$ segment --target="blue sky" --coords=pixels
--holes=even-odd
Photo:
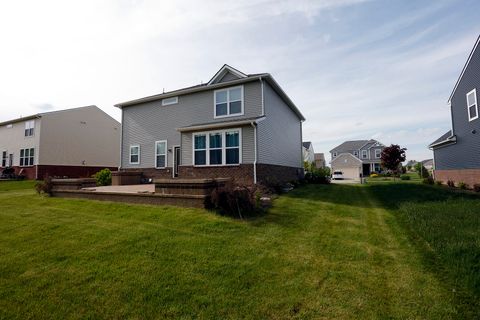
[[[2,42],[0,53],[0,121],[44,111],[95,104],[119,120],[120,112],[112,105],[122,101],[205,82],[226,62],[246,73],[270,72],[305,115],[304,139],[312,141],[316,152],[326,152],[344,140],[376,138],[385,144],[396,143],[408,148],[407,158],[419,160],[431,157],[431,153],[425,146],[450,128],[449,110],[446,102],[480,30],[480,1],[371,1],[349,0],[289,1],[112,1],[59,1],[5,2],[0,5],[0,38]]]

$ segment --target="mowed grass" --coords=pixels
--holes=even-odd
[[[302,319],[361,318],[365,319],[408,318],[428,319],[463,318],[478,315],[475,302],[477,292],[466,277],[455,275],[449,270],[449,258],[443,258],[441,245],[434,246],[423,232],[430,235],[438,231],[416,226],[427,223],[427,216],[418,223],[408,218],[415,205],[421,208],[430,202],[434,203],[476,201],[469,196],[447,193],[437,196],[421,185],[403,184],[306,186],[280,197],[266,216],[246,221],[241,221],[219,216],[205,210],[135,205],[43,197],[36,194],[28,182],[14,183],[1,182],[0,187],[0,318],[131,318]],[[479,234],[472,226],[464,241],[469,242]],[[418,187],[413,197],[398,186],[407,188]],[[467,249],[474,254],[479,244],[473,241]],[[423,200],[419,200],[419,192],[430,194]],[[396,192],[401,196],[396,200],[390,196]],[[440,209],[438,215],[449,216]],[[464,237],[460,229],[457,238]]]

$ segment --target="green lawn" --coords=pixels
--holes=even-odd
[[[261,319],[376,318],[421,319],[480,318],[479,260],[480,256],[480,205],[477,196],[451,192],[444,188],[411,183],[371,183],[364,185],[305,186],[279,198],[266,216],[248,221],[233,220],[204,210],[134,205],[42,197],[35,193],[31,182],[0,183],[0,318],[174,318]]]

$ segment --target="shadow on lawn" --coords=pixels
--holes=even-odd
[[[366,191],[385,208],[390,209],[397,209],[405,202],[414,203],[437,202],[453,199],[465,199],[480,200],[479,195],[453,191],[443,187],[419,184],[403,183],[389,183],[387,184],[368,184],[363,186],[355,185],[310,185],[302,187],[284,196],[292,198],[299,198],[312,201],[316,201],[344,205],[348,205],[362,207],[371,207],[367,200],[362,196],[357,195],[362,191],[360,188],[366,188]]]

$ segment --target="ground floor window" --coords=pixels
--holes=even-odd
[[[2,154],[1,165],[2,167],[6,167],[7,161],[7,151],[3,151]]]
[[[375,172],[379,172],[381,171],[381,167],[379,163],[375,163],[374,166],[374,170]]]
[[[131,145],[130,148],[130,157],[129,155],[130,160],[130,164],[139,164],[140,162],[140,146],[138,145]]]
[[[158,141],[156,142],[155,142],[156,168],[165,168],[167,163],[167,154],[166,156],[167,148],[167,141]]]
[[[241,129],[233,129],[229,130],[215,131],[210,132],[196,133],[193,134],[193,149],[194,165],[200,166],[211,165],[226,165],[239,164],[241,161],[241,151],[240,147],[241,141]]]
[[[34,148],[28,148],[26,149],[21,149],[20,152],[20,166],[32,166],[34,163]]]

